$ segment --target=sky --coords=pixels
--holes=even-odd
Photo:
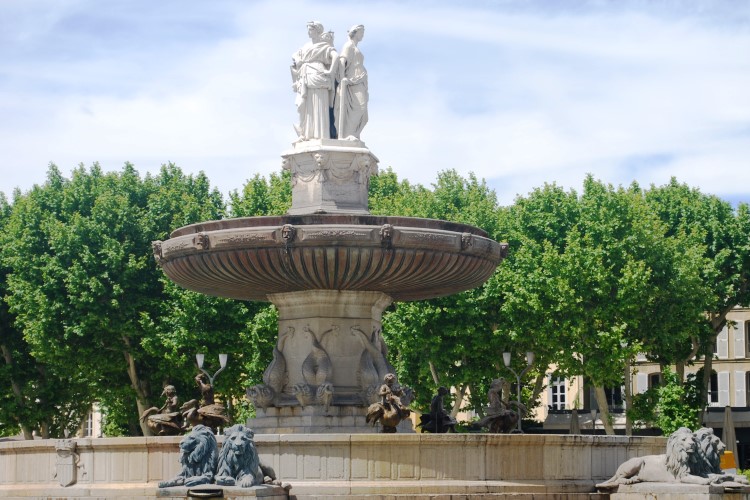
[[[297,119],[289,69],[292,54],[307,41],[306,23],[315,19],[334,32],[339,51],[352,24],[365,24],[365,36],[360,45],[369,77],[369,122],[360,137],[380,161],[380,169],[392,167],[401,179],[430,186],[440,171],[450,169],[484,178],[504,205],[549,182],[579,191],[586,173],[612,185],[662,185],[672,177],[734,203],[750,201],[750,0],[550,0],[404,1],[90,0],[0,0],[0,190],[10,196],[15,188],[25,191],[44,181],[51,162],[68,175],[77,165],[98,162],[106,171],[118,171],[129,161],[144,175],[171,161],[190,174],[202,171],[222,193],[241,188],[249,177],[281,171],[281,155],[297,137],[291,124]]]

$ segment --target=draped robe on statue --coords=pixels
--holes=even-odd
[[[296,78],[295,87],[297,94],[296,103],[300,118],[299,125],[295,127],[301,140],[325,138],[330,138],[330,126],[329,109],[332,101],[333,85],[330,68],[336,49],[324,42],[310,42],[293,55],[294,64],[292,71]]]
[[[359,139],[361,132],[368,120],[368,102],[369,98],[367,73],[363,65],[364,55],[352,41],[347,41],[342,49],[340,56],[343,67],[342,70],[343,76],[350,81],[345,85],[339,85],[334,108],[336,126],[339,140],[351,137]]]

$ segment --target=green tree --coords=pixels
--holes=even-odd
[[[415,388],[417,407],[428,407],[432,396],[439,385],[456,387],[458,393],[454,401],[453,414],[458,412],[460,403],[467,394],[471,395],[473,407],[481,408],[485,404],[484,397],[486,387],[497,371],[500,351],[492,334],[494,317],[482,287],[458,294],[425,301],[396,303],[383,316],[384,336],[390,347],[391,356],[402,380]],[[375,214],[424,217],[471,224],[482,228],[495,238],[497,233],[497,200],[494,192],[472,174],[466,180],[453,170],[440,172],[432,190],[403,181],[399,182],[392,170],[388,169],[370,179],[370,211]]]
[[[70,179],[64,178],[56,167],[50,167],[47,182],[18,198],[8,222],[2,257],[9,270],[7,302],[35,358],[69,380],[81,380],[93,387],[83,398],[97,398],[107,407],[118,407],[118,402],[107,399],[130,396],[132,412],[131,421],[153,402],[165,382],[171,380],[175,367],[163,361],[165,349],[156,349],[149,341],[160,332],[153,326],[165,299],[163,277],[152,257],[151,241],[166,238],[170,230],[186,224],[223,216],[223,203],[218,192],[212,191],[204,175],[186,176],[173,165],[163,167],[159,175],[142,179],[129,163],[118,173],[103,173],[97,164],[87,170],[82,166],[74,170]]]
[[[717,336],[726,325],[728,312],[737,305],[747,306],[750,302],[750,238],[750,209],[747,204],[741,204],[735,209],[728,203],[712,195],[707,195],[672,178],[668,184],[658,187],[652,186],[645,196],[653,209],[667,226],[669,235],[685,234],[705,260],[701,272],[701,285],[706,301],[703,310],[704,314],[698,317],[690,330],[692,344],[690,349],[683,346],[679,351],[681,359],[668,360],[676,363],[680,380],[684,377],[684,366],[698,351],[704,355],[704,378],[701,388],[701,401],[706,401],[713,358],[711,348]]]
[[[235,217],[243,217],[277,215],[283,215],[291,206],[291,179],[289,171],[283,171],[279,174],[273,173],[267,179],[257,174],[247,181],[241,192],[234,191],[230,193],[231,215]]]
[[[661,429],[664,435],[669,435],[681,427],[695,428],[700,425],[699,417],[701,405],[699,401],[699,388],[694,375],[688,376],[688,383],[684,383],[675,372],[667,370],[662,373],[664,382],[659,386],[650,388],[645,392],[635,396],[632,407],[628,411],[630,418],[640,423],[652,424]]]
[[[670,338],[679,344],[685,342],[684,330],[701,310],[702,292],[698,275],[702,264],[699,252],[681,235],[667,236],[666,228],[651,211],[639,187],[619,188],[605,185],[588,176],[580,198],[551,185],[533,192],[527,200],[517,200],[518,209],[510,209],[504,221],[510,232],[511,254],[501,267],[493,284],[501,301],[501,328],[512,333],[515,342],[532,333],[526,343],[545,363],[554,362],[562,375],[582,375],[592,383],[607,431],[612,434],[604,388],[621,385],[632,357],[654,336]]]

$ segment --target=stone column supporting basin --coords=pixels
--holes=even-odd
[[[386,346],[381,334],[381,315],[392,299],[382,292],[359,291],[316,290],[272,294],[268,297],[279,309],[279,335],[272,362],[264,373],[264,382],[249,389],[248,394],[256,407],[257,417],[252,424],[257,433],[274,432],[300,433],[323,432],[372,432],[371,428],[365,425],[365,407],[378,400],[378,389],[385,375],[395,371],[388,361]],[[403,430],[411,430],[410,426],[403,426]]]

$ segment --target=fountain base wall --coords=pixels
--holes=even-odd
[[[255,441],[261,460],[273,468],[278,478],[293,485],[290,494],[299,499],[340,497],[345,498],[384,495],[405,495],[411,498],[432,498],[436,495],[462,495],[468,498],[496,498],[501,494],[526,494],[539,498],[594,499],[595,484],[611,477],[621,463],[632,457],[662,453],[666,444],[666,438],[613,436],[457,434],[349,434],[279,435],[256,435]],[[179,437],[77,439],[80,466],[77,483],[63,488],[55,476],[56,453],[54,440],[0,442],[0,498],[156,498],[158,481],[174,477],[179,471]]]

